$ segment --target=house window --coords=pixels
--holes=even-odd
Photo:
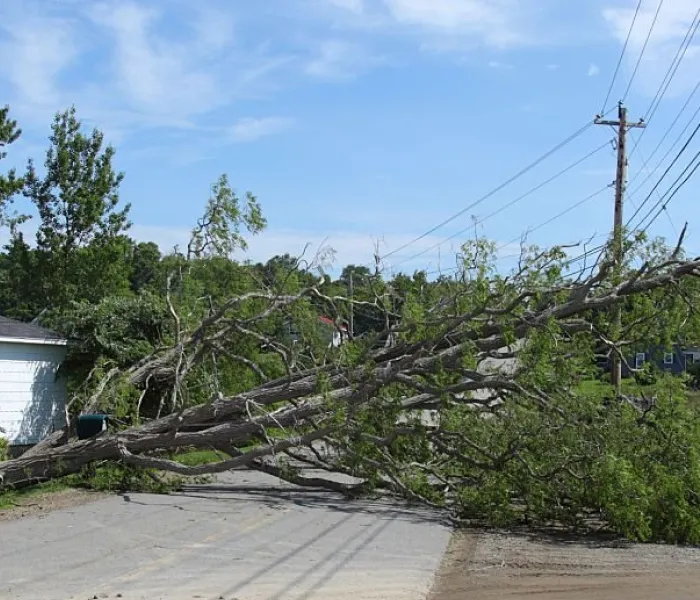
[[[685,358],[686,364],[694,364],[696,361],[696,355],[693,353],[687,352],[689,353],[685,353]]]
[[[674,354],[671,352],[668,352],[664,353],[664,364],[667,365],[672,365],[674,362]]]
[[[637,353],[635,357],[635,365],[637,369],[641,369],[643,366],[645,362],[645,353]]]

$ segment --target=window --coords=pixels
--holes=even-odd
[[[645,362],[645,353],[637,353],[635,357],[635,365],[637,369],[641,369],[643,366]]]
[[[664,353],[664,364],[667,365],[672,365],[674,362],[674,354],[671,352],[668,352]]]
[[[694,364],[696,361],[696,356],[694,353],[690,352],[686,352],[685,354],[685,358],[686,364]]]

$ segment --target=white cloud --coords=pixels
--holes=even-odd
[[[494,60],[490,60],[487,64],[489,68],[498,69],[513,69],[513,65]]]
[[[518,3],[513,0],[383,0],[396,22],[419,26],[450,34],[469,34],[477,36],[489,45],[504,46],[523,41],[515,19],[518,12]]]
[[[243,98],[259,97],[271,91],[277,85],[273,78],[291,57],[271,52],[266,44],[244,43],[236,36],[236,26],[230,8],[217,8],[211,3],[174,2],[167,11],[163,5],[134,0],[105,0],[98,2],[24,0],[21,11],[12,3],[0,3],[0,55],[13,58],[0,63],[0,86],[5,80],[10,86],[4,94],[27,131],[35,125],[45,129],[54,112],[75,103],[82,120],[105,131],[111,141],[119,140],[130,133],[148,128],[201,128],[203,116]]]
[[[433,39],[429,47],[451,44],[456,38],[473,43],[502,48],[537,41],[529,30],[533,16],[537,18],[538,11],[532,11],[519,0],[363,0],[325,0],[326,5],[346,9],[347,14],[354,16],[347,22],[357,25],[359,16],[363,17],[362,22],[368,27],[375,29],[379,27],[390,30],[402,29],[421,31]]]
[[[358,44],[341,40],[326,40],[318,45],[316,54],[306,65],[305,69],[307,74],[320,79],[352,79],[366,69],[383,61],[379,58],[371,56],[363,47]]]
[[[214,48],[225,47],[230,38],[225,29],[218,29],[213,36],[213,46],[206,43],[207,33],[200,29],[198,36],[188,43],[166,41],[156,30],[156,25],[161,15],[158,11],[126,0],[119,3],[106,3],[95,5],[91,11],[92,20],[112,37],[114,42],[114,51],[112,62],[120,95],[135,109],[148,113],[169,114],[174,121],[185,122],[193,115],[206,112],[225,102],[226,98],[216,73],[209,69],[201,59]]]
[[[289,128],[293,124],[293,120],[289,118],[279,117],[267,117],[263,118],[244,118],[238,121],[230,130],[230,137],[233,141],[240,142],[248,142],[279,133]]]
[[[58,103],[62,102],[58,81],[59,77],[72,63],[79,53],[74,34],[75,24],[70,20],[38,15],[31,12],[20,17],[15,13],[0,13],[0,33],[4,34],[6,40],[0,43],[0,56],[6,57],[0,62],[0,77],[6,78],[13,87],[16,113],[23,116],[38,112],[44,120],[54,112]]]
[[[600,71],[600,69],[597,64],[591,63],[588,68],[587,73],[588,77],[593,77],[599,75]]]

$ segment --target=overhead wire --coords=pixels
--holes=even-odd
[[[700,80],[694,87],[683,106],[676,115],[673,121],[665,130],[664,134],[646,160],[642,157],[643,163],[638,171],[628,183],[629,187],[642,173],[648,164],[661,147],[689,105],[692,99],[700,88]],[[683,135],[687,130],[700,112],[700,105],[698,107],[665,155],[655,169],[656,170],[678,143]],[[639,186],[635,190],[632,195],[652,176],[655,171],[652,171],[651,175]],[[636,150],[641,139],[641,136],[635,141],[634,148]],[[643,136],[645,130],[642,133]]]
[[[530,234],[548,225],[576,209],[610,189],[611,185],[607,185],[589,195],[555,215],[542,222],[533,228],[527,230],[527,234]],[[501,250],[517,241],[522,237],[518,236],[498,247],[496,251]]]
[[[670,215],[666,209],[665,213],[669,222],[669,223],[676,234],[677,234],[677,229]],[[657,188],[656,193],[656,195],[661,199],[661,195]],[[640,151],[640,155],[642,159],[643,160],[644,160],[644,156],[643,156]],[[631,198],[627,199],[631,202],[633,202]]]
[[[663,181],[674,166],[684,153],[700,129],[700,123],[698,123],[693,132],[680,150],[666,169],[660,178],[653,187],[642,203],[639,205],[632,216],[625,225],[627,229],[630,224],[650,199],[655,191]]]
[[[601,109],[601,115],[606,112],[607,105],[611,95],[625,55],[633,30],[643,2],[643,0],[639,0],[637,5],[621,52],[607,93]]]
[[[546,160],[548,158],[577,138],[594,125],[594,121],[590,121],[528,165],[499,185],[464,208],[460,210],[440,223],[408,242],[380,257],[380,260],[384,260],[398,253],[423,239],[455,220],[493,196],[500,191]]]
[[[393,267],[412,261],[435,249],[440,247],[451,240],[463,234],[473,226],[481,224],[493,217],[523,200],[581,164],[608,146],[611,142],[608,140],[576,161],[542,182],[481,219],[477,219],[472,225],[459,231],[443,240],[432,245],[409,257],[394,263]]]
[[[668,204],[678,192],[692,177],[700,166],[700,151],[698,151],[685,168],[671,185],[665,194],[655,203],[638,224],[635,229],[638,229],[655,210],[661,205],[661,209],[647,225],[641,231],[646,232],[651,225],[658,217]],[[690,173],[686,174],[693,164],[695,164]],[[670,195],[664,203],[664,199],[670,192]],[[686,175],[682,182],[677,183]],[[673,187],[677,185],[676,189],[672,191]]]
[[[658,89],[656,94],[646,112],[647,121],[651,121],[655,113],[668,90],[697,32],[698,27],[700,24],[700,8],[699,8],[692,21],[667,72]]]
[[[637,60],[633,71],[622,99],[623,103],[627,96],[634,81],[643,58],[654,28],[657,22],[662,7],[663,7],[665,0],[660,0],[658,4],[657,9],[652,21],[645,40]]]
[[[687,52],[689,46],[692,42],[697,32],[698,27],[700,24],[700,7],[694,17],[665,75],[658,88],[654,97],[644,114],[647,125],[650,124],[655,115],[675,76]],[[634,154],[638,145],[643,138],[648,128],[645,128],[631,150],[630,157]]]

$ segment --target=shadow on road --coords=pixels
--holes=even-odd
[[[279,487],[251,484],[220,484],[184,486],[179,492],[170,493],[174,497],[195,498],[225,502],[257,502],[272,508],[279,508],[290,505],[311,509],[317,508],[350,514],[361,513],[370,514],[389,519],[397,519],[417,523],[448,524],[447,515],[432,509],[395,500],[383,499],[350,499],[338,493],[316,488]]]

